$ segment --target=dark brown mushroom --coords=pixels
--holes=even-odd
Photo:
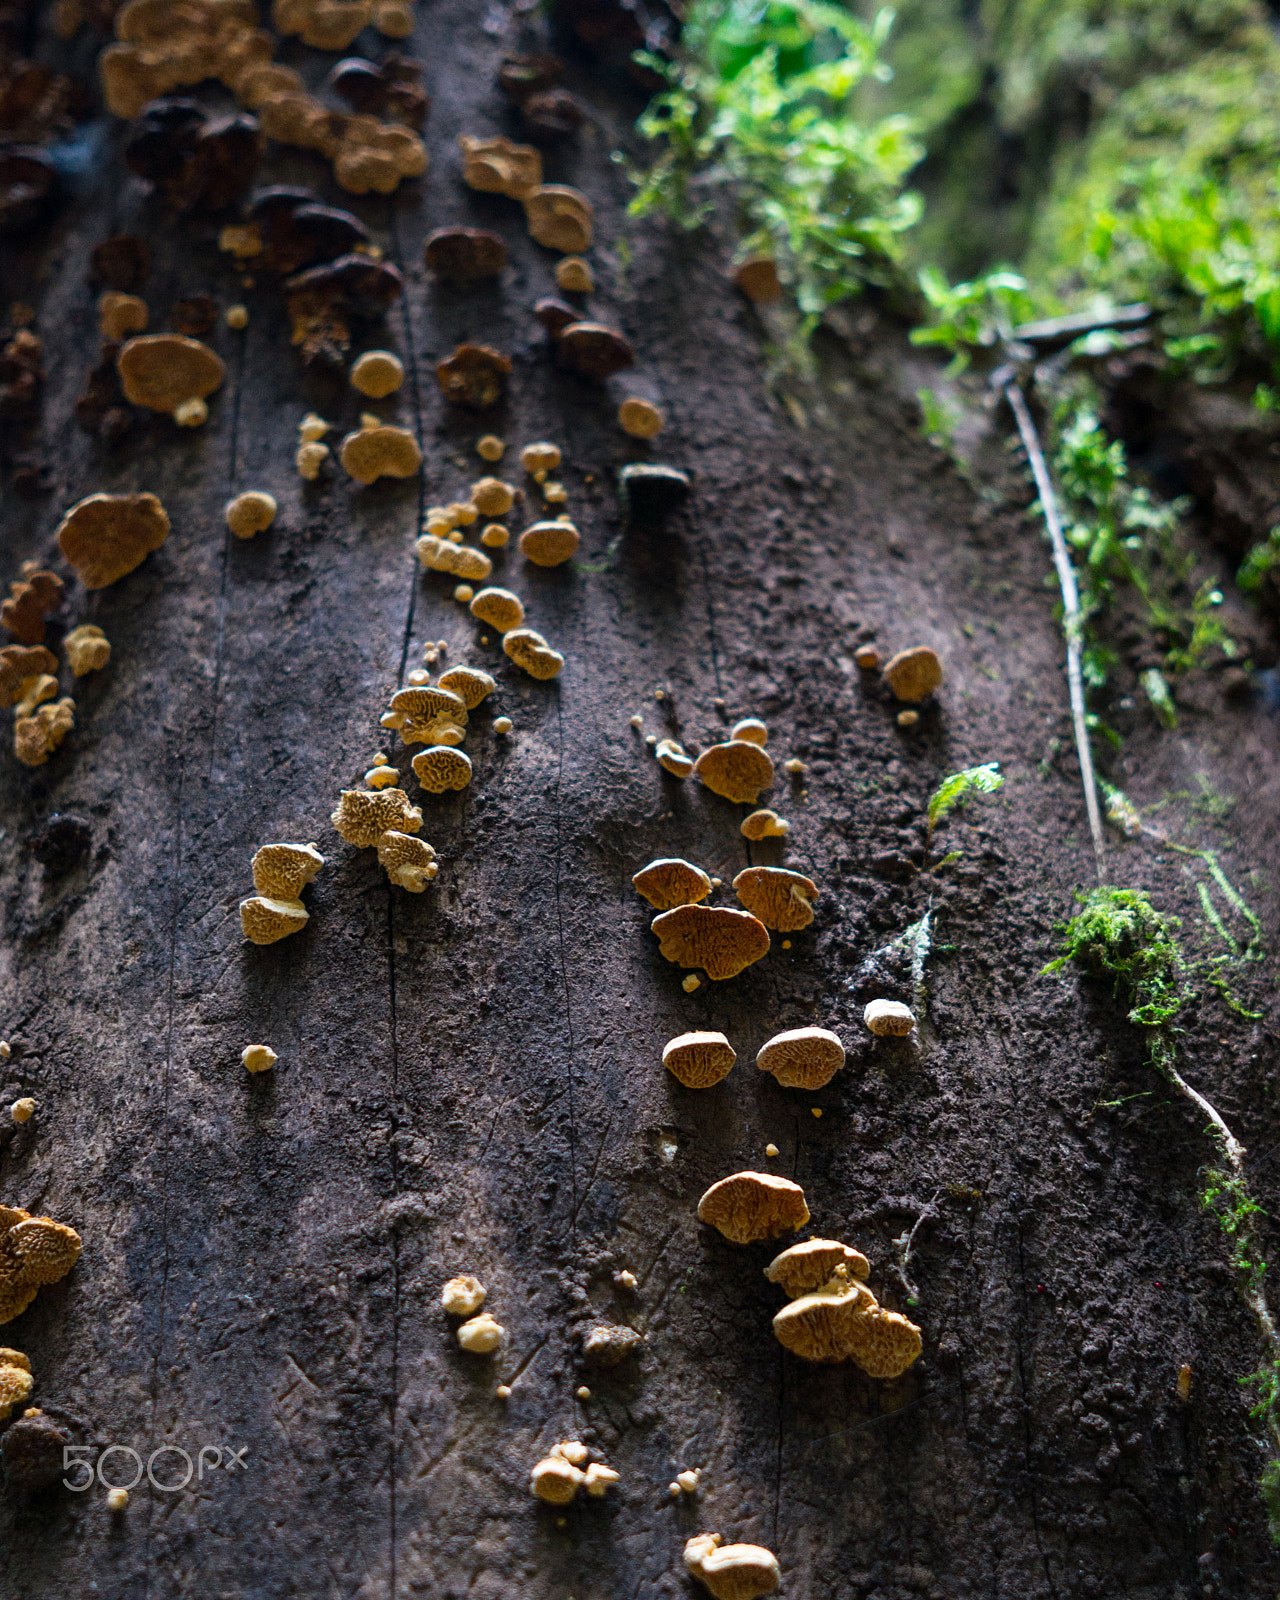
[[[291,340],[299,349],[305,364],[341,365],[351,347],[351,318],[377,320],[403,290],[403,279],[397,268],[362,255],[351,254],[301,273],[289,281],[287,307],[291,325]]]
[[[538,300],[533,308],[535,317],[553,337],[565,328],[579,320],[580,311],[559,298],[547,296]]]
[[[257,193],[245,212],[249,225],[257,229],[263,244],[262,254],[254,258],[255,268],[286,275],[346,255],[369,242],[368,230],[354,215],[342,209],[318,204],[309,190],[288,186],[272,186]]]
[[[556,57],[543,53],[507,55],[499,69],[497,83],[502,93],[519,105],[531,94],[557,86],[563,76],[563,63]]]
[[[218,302],[209,294],[198,294],[176,302],[170,311],[169,324],[176,332],[191,338],[202,339],[212,331],[218,319]]]
[[[43,377],[42,358],[43,348],[41,340],[27,329],[18,331],[0,354],[0,419],[14,421],[31,421],[37,414]]]
[[[0,237],[23,233],[39,224],[50,211],[58,190],[57,169],[49,156],[39,147],[3,143],[0,147]]]
[[[134,293],[143,286],[149,273],[151,262],[150,252],[144,241],[135,235],[119,234],[100,241],[91,254],[91,282],[93,286],[124,292]]]
[[[551,88],[529,95],[519,106],[525,134],[537,144],[551,144],[569,137],[581,126],[585,115],[580,103],[567,91],[560,88]]]
[[[427,239],[424,248],[424,260],[428,270],[457,287],[500,276],[506,265],[507,251],[505,243],[499,235],[487,230],[464,227],[446,227],[435,230]]]
[[[559,330],[554,337],[554,354],[557,365],[580,376],[600,381],[634,364],[634,353],[628,341],[619,333],[601,324],[590,322],[574,322]]]
[[[452,356],[438,363],[436,369],[437,381],[447,401],[474,409],[484,409],[497,403],[503,396],[512,365],[511,360],[488,346],[471,343],[458,345]]]
[[[347,58],[337,63],[326,78],[326,85],[358,113],[379,116],[419,130],[425,122],[430,102],[420,83],[421,64],[408,58],[389,54],[379,66],[362,58]]]
[[[43,643],[47,617],[61,605],[65,590],[61,579],[50,571],[37,571],[25,580],[12,582],[10,597],[0,604],[0,624],[20,643],[33,646]]]
[[[126,164],[139,176],[151,182],[170,204],[182,212],[198,209],[218,211],[240,201],[248,191],[267,146],[256,119],[241,112],[209,120],[197,101],[179,97],[151,101],[142,111],[125,151]]]
[[[103,343],[99,362],[86,375],[85,389],[75,402],[74,409],[76,420],[84,431],[97,437],[108,446],[118,443],[129,430],[133,414],[124,397],[115,361],[122,346],[118,342]]]

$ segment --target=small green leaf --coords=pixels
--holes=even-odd
[[[949,775],[929,799],[927,815],[930,831],[972,792],[992,793],[1002,786],[1004,780],[995,761]]]

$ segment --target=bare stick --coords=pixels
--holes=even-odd
[[[1013,413],[1030,462],[1050,538],[1064,609],[1064,630],[1067,646],[1067,672],[1074,733],[1099,885],[1105,884],[1104,850],[1105,844],[1088,732],[1081,655],[1082,620],[1077,582],[1061,524],[1056,497],[1039,438],[1019,383],[1010,380],[1003,391]]]

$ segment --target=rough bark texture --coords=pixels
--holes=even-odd
[[[1039,975],[1090,856],[1072,758],[1046,551],[1017,508],[988,508],[917,436],[868,355],[824,344],[819,376],[784,409],[768,396],[759,324],[726,286],[720,247],[625,222],[626,183],[609,160],[636,108],[583,70],[575,83],[593,117],[548,175],[584,187],[597,207],[599,313],[624,325],[671,415],[660,456],[696,474],[695,500],[663,530],[620,530],[611,483],[618,464],[638,458],[600,392],[553,371],[529,305],[552,288],[552,257],[527,240],[518,206],[462,188],[455,137],[508,127],[492,75],[515,34],[502,7],[429,0],[413,48],[427,62],[431,174],[389,200],[344,202],[321,162],[274,148],[266,173],[357,209],[408,279],[388,332],[411,377],[389,414],[420,432],[423,483],[302,485],[291,462],[305,408],[352,425],[359,396],[308,388],[290,350],[277,291],[243,292],[209,228],[166,217],[110,152],[96,182],[46,233],[0,257],[7,298],[32,302],[47,349],[41,444],[54,482],[42,501],[3,501],[3,579],[47,552],[61,509],[93,490],[156,492],[173,520],[170,541],[129,578],[70,607],[112,639],[110,668],[76,684],[78,729],[46,768],[0,767],[0,1030],[13,1044],[0,1091],[37,1097],[39,1114],[0,1151],[1,1197],[79,1228],[83,1261],[2,1334],[32,1358],[36,1395],[87,1445],[247,1447],[246,1466],[169,1494],[142,1485],[113,1521],[101,1486],[0,1502],[0,1590],[7,1597],[437,1600],[688,1595],[682,1541],[700,1529],[774,1548],[791,1599],[1271,1596],[1278,1581],[1255,1484],[1262,1459],[1239,1380],[1259,1359],[1219,1233],[1196,1203],[1209,1140],[1142,1060],[1141,1042],[1105,994]],[[732,1247],[694,1219],[702,1190],[744,1166],[801,1181],[817,1232],[865,1250],[882,1303],[908,1310],[891,1243],[932,1203],[910,1263],[926,1351],[897,1383],[795,1362],[771,1338],[770,1246]],[[551,685],[524,678],[411,555],[421,503],[455,498],[483,470],[471,446],[489,428],[511,441],[558,440],[584,545],[579,564],[542,572],[508,551],[497,566],[568,666]],[[214,335],[230,371],[205,428],[183,433],[161,418],[109,452],[76,431],[70,411],[97,345],[87,254],[100,237],[128,227],[153,243],[152,323],[182,294],[248,300],[249,329]],[[386,747],[417,797],[407,758],[377,727],[388,694],[434,639],[502,684],[471,721],[472,788],[423,802],[443,871],[424,896],[407,896],[328,827],[335,797]],[[1140,724],[1121,759],[1121,782],[1183,840],[1213,846],[1275,932],[1277,829],[1276,724],[1261,707],[1228,709],[1205,689],[1175,738]],[[630,874],[661,854],[685,855],[727,881],[748,862],[785,861],[822,885],[817,922],[736,980],[688,993],[658,953]],[[1208,1003],[1185,1017],[1184,1066],[1249,1146],[1260,1200],[1280,1205],[1274,1149],[1278,1008],[1270,987],[1257,1024]],[[738,808],[663,774],[628,721],[637,711],[650,731],[707,745],[738,715],[766,718],[790,840],[747,846]],[[243,944],[236,910],[257,845],[315,839],[327,857],[304,933],[266,950]],[[908,735],[850,657],[872,630],[885,650],[929,642],[948,666],[939,705]],[[451,220],[500,230],[514,264],[492,294],[438,291],[420,268],[424,235]],[[517,364],[509,404],[496,419],[448,414],[430,369],[467,335],[507,350]],[[931,905],[936,923],[919,1040],[871,1042],[859,1020],[870,997],[912,998],[906,966],[871,958]],[[622,1473],[621,1490],[558,1513],[529,1498],[527,1470],[553,1441],[582,1434]],[[919,874],[926,796],[949,770],[994,758],[1010,779],[1001,796],[954,819],[936,844],[965,852],[945,873]],[[814,1022],[842,1034],[850,1065],[815,1095],[780,1089],[753,1061],[768,1036]],[[495,1361],[462,1355],[438,1302],[443,1280],[477,1274],[509,1341]],[[1114,873],[1197,923],[1196,864],[1143,844],[1115,847]],[[685,1091],[660,1066],[665,1040],[694,1027],[725,1031],[740,1061],[717,1088]],[[92,854],[66,878],[47,877],[25,843],[53,810],[92,820]],[[647,1336],[639,1361],[583,1379],[574,1334],[596,1321],[631,1323]],[[246,487],[277,495],[277,525],[247,544],[224,533],[222,503]],[[1240,803],[1223,823],[1192,809],[1200,772]],[[280,1053],[275,1072],[249,1079],[238,1058],[256,1040]],[[672,1504],[666,1484],[684,1466],[704,1470],[697,1501]],[[332,58],[285,49],[317,83]]]

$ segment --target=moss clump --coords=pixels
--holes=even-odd
[[[1188,994],[1183,982],[1184,965],[1176,939],[1180,920],[1160,913],[1142,891],[1103,887],[1081,894],[1082,911],[1064,927],[1064,953],[1044,970],[1054,973],[1073,960],[1093,976],[1111,980],[1116,993],[1130,1006],[1130,1020],[1147,1028],[1163,1028],[1170,1022]]]

